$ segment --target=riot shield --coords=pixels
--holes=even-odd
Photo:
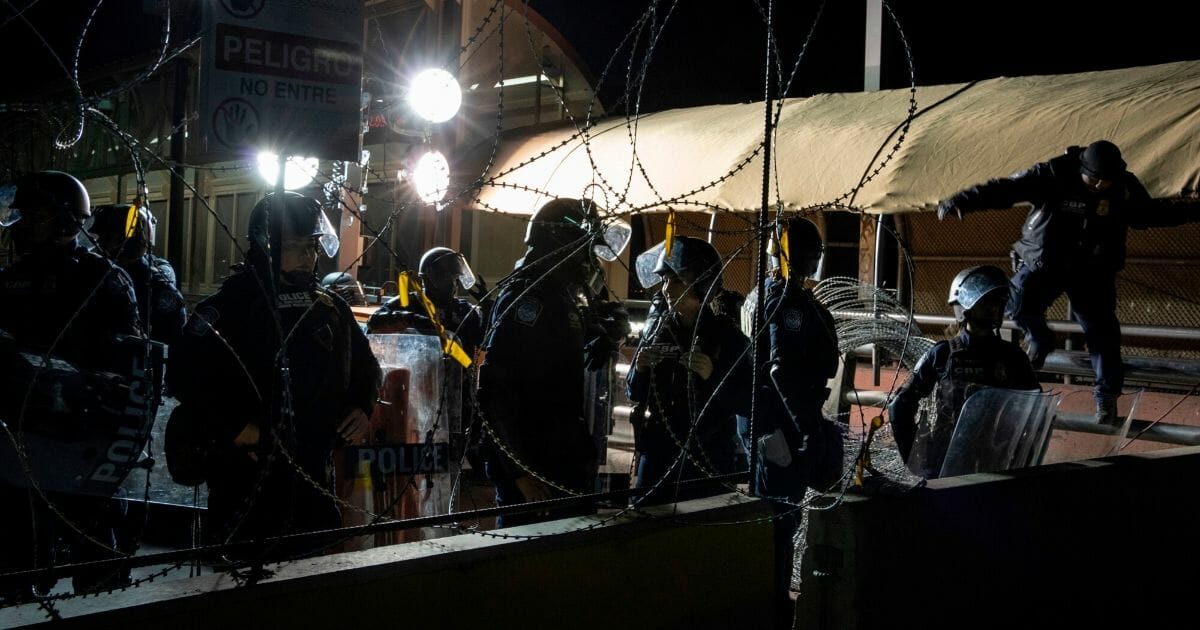
[[[0,480],[15,487],[37,487],[46,492],[113,496],[131,471],[140,461],[160,403],[164,344],[131,337],[119,342],[114,363],[129,365],[128,374],[90,370],[56,357],[18,350],[6,351],[1,359],[3,376],[0,381]]]
[[[941,477],[1026,467],[1040,464],[1051,433],[1054,415],[1060,398],[1060,394],[1030,390],[1026,391],[986,387],[976,391],[967,398],[958,416],[940,472]]]
[[[606,365],[599,369],[585,372],[583,387],[585,398],[584,420],[591,434],[599,466],[603,466],[607,463],[608,439],[613,429],[612,403],[611,398],[614,376],[614,363],[610,360]],[[611,490],[610,485],[611,479],[607,476],[597,476],[595,492],[605,492]]]
[[[346,526],[372,522],[377,517],[403,519],[444,514],[448,512],[455,475],[459,467],[458,456],[452,456],[451,437],[461,433],[464,371],[456,361],[444,357],[440,338],[434,334],[368,334],[372,350],[381,365],[384,377],[378,403],[371,418],[371,433],[367,444],[346,446],[338,455],[338,493],[355,508],[343,507],[343,519]],[[360,542],[363,547],[436,537],[447,530],[423,528],[390,532]]]

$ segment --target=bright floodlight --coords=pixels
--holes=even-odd
[[[286,166],[284,176],[284,189],[293,190],[305,187],[315,178],[319,165],[319,158],[310,158],[295,156],[289,156],[286,161]],[[260,174],[267,183],[273,186],[276,184],[278,176],[278,155],[270,152],[260,152],[257,157],[257,161]]]
[[[408,102],[413,111],[426,120],[432,123],[442,123],[452,118],[457,112],[461,104],[462,97],[461,90],[454,76],[442,69],[435,68],[422,71],[414,77],[409,87]]]
[[[427,203],[438,203],[444,198],[448,190],[450,181],[449,165],[443,154],[435,150],[428,152],[421,157],[416,164],[411,175],[413,185],[420,199]]]

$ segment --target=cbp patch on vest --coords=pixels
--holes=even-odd
[[[534,299],[526,298],[519,303],[516,307],[515,318],[517,322],[531,327],[535,325],[540,315],[542,309],[542,305]]]
[[[1109,201],[1106,199],[1101,199],[1098,204],[1096,211],[1097,216],[1105,216],[1109,214],[1110,208]]]
[[[789,309],[784,316],[784,329],[791,331],[796,331],[800,330],[803,318],[801,312],[797,309]]]
[[[997,382],[1002,383],[1006,383],[1008,380],[1008,376],[1006,368],[1003,364],[996,364],[994,372],[994,376]]]
[[[205,306],[196,310],[192,315],[187,324],[186,329],[187,333],[199,336],[204,334],[218,321],[220,314],[216,308],[211,306]]]

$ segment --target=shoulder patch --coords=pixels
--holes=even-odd
[[[186,333],[199,336],[206,334],[211,327],[219,320],[220,316],[219,310],[212,306],[202,306],[194,311],[186,326]]]
[[[790,308],[785,311],[783,321],[785,330],[796,331],[800,330],[803,319],[802,314],[799,309],[794,308]]]
[[[520,323],[531,327],[535,325],[543,308],[542,304],[538,301],[534,299],[526,297],[521,300],[515,307],[515,320]]]
[[[184,306],[177,292],[171,288],[163,288],[156,292],[155,308],[160,311],[172,311]]]

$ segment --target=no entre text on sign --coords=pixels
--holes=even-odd
[[[203,152],[213,156],[250,153],[263,150],[331,159],[357,160],[360,152],[363,29],[362,3],[345,0],[261,0],[247,3],[225,0],[206,4],[206,35],[201,72],[200,116]]]

